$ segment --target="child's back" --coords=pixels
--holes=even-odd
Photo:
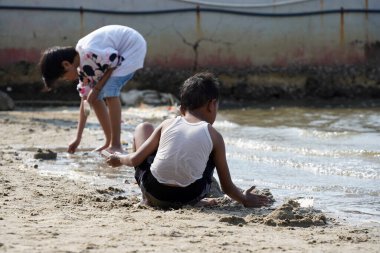
[[[163,128],[157,153],[153,163],[151,166],[151,171],[154,177],[161,183],[176,186],[186,187],[198,179],[202,178],[203,172],[213,148],[212,140],[211,139],[208,128],[209,124],[204,121],[193,123],[188,122],[184,117],[179,116],[171,122],[169,126]]]

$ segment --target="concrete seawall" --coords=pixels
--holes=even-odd
[[[216,72],[222,81],[222,91],[228,99],[237,100],[267,99],[272,98],[299,99],[313,97],[328,99],[335,97],[358,98],[379,98],[380,76],[380,2],[373,0],[335,0],[331,1],[303,0],[251,1],[193,1],[177,0],[157,1],[153,0],[137,1],[130,0],[90,1],[2,0],[0,4],[0,90],[5,91],[16,100],[35,99],[78,99],[73,85],[62,87],[53,94],[37,94],[42,85],[36,64],[43,49],[55,45],[75,45],[80,37],[101,26],[109,24],[121,24],[130,26],[141,32],[149,43],[145,69],[139,71],[130,87],[155,89],[176,94],[179,84],[194,72],[207,69]]]

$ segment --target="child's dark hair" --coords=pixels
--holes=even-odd
[[[63,61],[67,61],[73,63],[74,59],[77,54],[76,49],[70,46],[68,47],[61,47],[55,46],[57,47],[52,47],[45,50],[42,55],[39,64],[41,73],[46,86],[50,88],[58,78],[59,78],[66,72],[62,64]]]
[[[209,101],[214,99],[219,100],[219,82],[217,78],[211,73],[207,72],[201,72],[187,79],[183,84],[180,90],[181,107],[186,110],[191,110],[199,108],[205,104]]]

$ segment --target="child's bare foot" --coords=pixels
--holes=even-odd
[[[93,150],[96,152],[100,152],[108,147],[109,146],[105,144],[105,145],[99,147]]]
[[[112,154],[119,153],[121,154],[126,153],[126,149],[125,151],[122,147],[114,148],[116,147],[107,147],[109,148],[105,149],[107,152]]]
[[[193,206],[198,207],[205,207],[217,205],[219,203],[215,200],[217,199],[211,198],[205,198],[201,200],[196,204]]]
[[[112,154],[113,153],[109,153],[106,149],[103,150],[102,151],[101,149],[100,154],[106,158],[109,158]]]

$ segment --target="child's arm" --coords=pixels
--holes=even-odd
[[[170,120],[166,120],[157,127],[150,136],[135,152],[125,155],[112,155],[107,159],[107,163],[112,166],[115,167],[123,165],[126,165],[131,167],[135,167],[142,163],[147,157],[155,152],[158,148],[159,143],[163,126],[167,125]]]
[[[111,76],[114,69],[115,68],[108,68],[104,74],[94,87],[91,90],[88,95],[87,100],[91,105],[95,100],[96,100],[99,93],[102,89],[109,78]]]
[[[82,136],[84,128],[86,124],[87,119],[87,115],[84,110],[84,101],[86,100],[85,97],[82,97],[80,105],[79,114],[79,119],[77,127],[77,132],[76,139],[70,143],[67,152],[70,153],[75,153],[75,152],[81,141]]]
[[[241,203],[246,207],[260,207],[268,204],[268,198],[264,196],[251,193],[254,188],[254,186],[243,192],[232,182],[226,158],[225,146],[223,138],[213,127],[209,126],[210,133],[213,143],[214,147],[213,152],[213,156],[221,186],[222,190],[229,196],[233,199]]]

